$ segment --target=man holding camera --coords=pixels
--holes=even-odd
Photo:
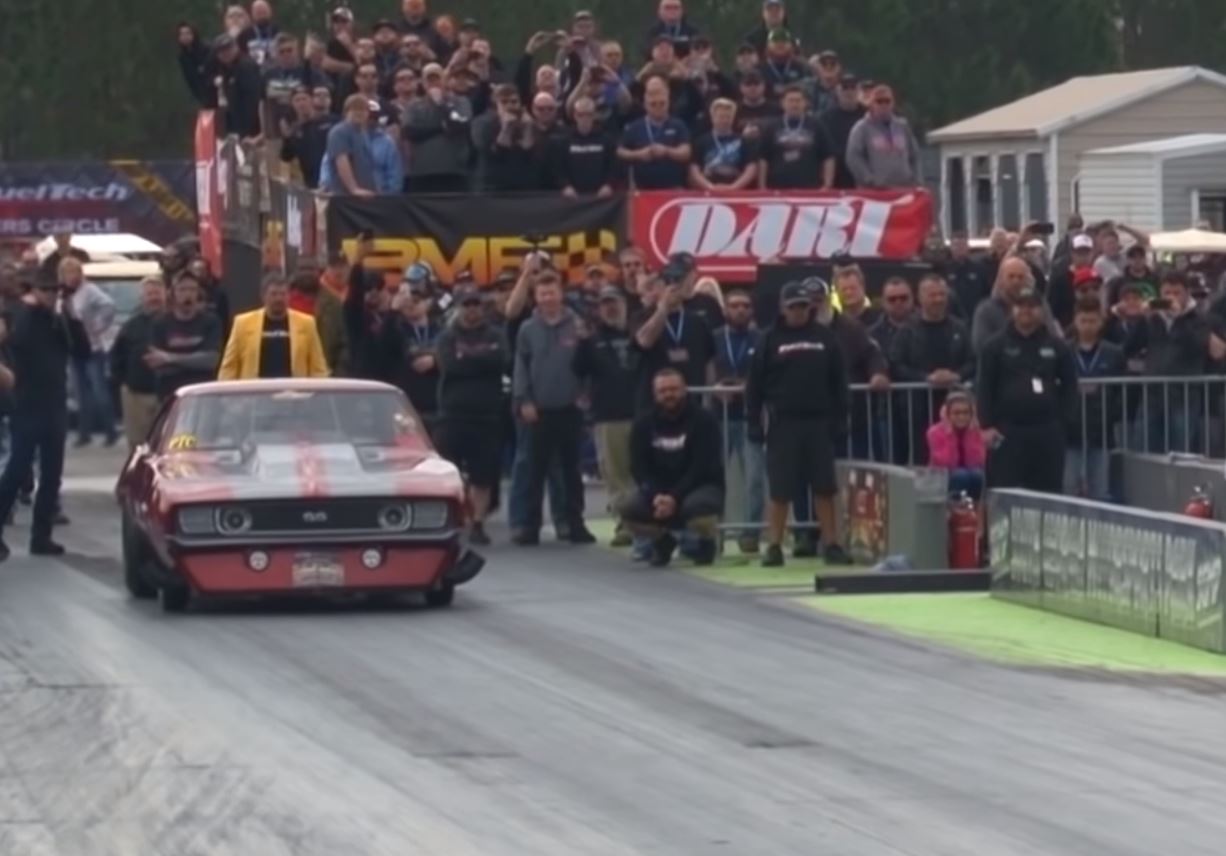
[[[88,359],[91,352],[89,339],[84,326],[76,316],[71,295],[52,281],[44,279],[23,300],[26,309],[18,317],[10,342],[15,380],[12,426],[12,450],[0,480],[0,528],[9,518],[15,501],[37,455],[39,466],[38,488],[34,503],[30,545],[30,555],[60,556],[65,550],[50,538],[58,504],[67,428],[66,371],[70,361]],[[9,557],[10,551],[0,535],[0,562]]]

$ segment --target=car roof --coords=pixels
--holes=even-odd
[[[177,393],[178,398],[240,393],[263,392],[271,395],[281,392],[342,392],[401,393],[397,387],[382,382],[352,379],[324,378],[304,379],[270,379],[219,381],[196,384],[181,388]]]
[[[134,279],[157,275],[161,273],[160,265],[155,261],[108,260],[97,262],[88,262],[83,264],[83,271],[86,278],[95,280],[118,279]]]

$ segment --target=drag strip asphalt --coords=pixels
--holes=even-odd
[[[404,608],[219,607],[174,617],[127,599],[120,588],[117,518],[104,494],[73,494],[66,501],[74,523],[59,533],[75,554],[60,562],[27,559],[22,526],[8,530],[14,558],[0,567],[0,853],[9,856],[503,856],[638,854],[942,856],[1221,854],[1226,836],[1226,710],[1221,696],[1170,685],[1102,682],[997,665],[797,607],[786,598],[730,589],[674,572],[651,572],[598,548],[491,549],[487,570],[444,611]]]

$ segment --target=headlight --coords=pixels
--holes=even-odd
[[[177,527],[179,532],[185,535],[210,535],[216,532],[215,519],[215,509],[211,506],[195,506],[191,507],[180,508],[177,513]]]
[[[449,507],[447,502],[442,500],[425,500],[413,502],[413,520],[415,529],[435,530],[444,528],[448,524],[449,514]]]
[[[252,514],[245,508],[235,506],[218,509],[216,513],[216,524],[218,531],[225,535],[231,536],[244,534],[251,529],[253,522]]]
[[[401,503],[385,505],[379,510],[377,518],[380,529],[387,532],[403,532],[411,526],[413,519],[413,512],[408,504]]]

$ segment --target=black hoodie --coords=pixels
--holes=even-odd
[[[851,110],[845,110],[836,105],[821,114],[820,121],[825,129],[836,156],[836,164],[835,187],[841,189],[852,189],[856,187],[856,182],[846,163],[846,154],[848,141],[852,129],[865,115],[864,109],[858,106]]]
[[[764,406],[776,417],[827,420],[835,425],[843,425],[847,415],[850,390],[844,356],[834,331],[829,327],[811,322],[803,327],[790,327],[780,323],[767,330],[753,356],[746,387],[747,421],[752,425],[760,425]]]
[[[639,489],[649,494],[667,494],[680,501],[697,488],[705,486],[725,487],[718,426],[712,414],[688,400],[677,413],[668,414],[655,407],[639,416],[632,428],[630,442],[631,472]]]

